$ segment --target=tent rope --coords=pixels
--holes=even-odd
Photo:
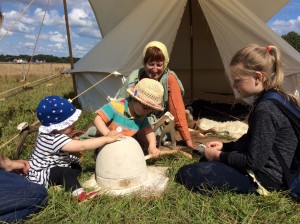
[[[50,0],[48,0],[47,3],[46,7],[42,20],[39,30],[36,40],[32,54],[30,60],[28,68],[26,74],[24,76],[23,80],[20,82],[26,82],[27,78],[27,76],[29,73],[33,58],[36,48],[38,42],[42,27],[43,27],[46,14],[48,9],[49,3]]]
[[[48,79],[55,76],[56,77],[58,77],[62,75],[60,74],[54,74],[52,75],[51,75],[41,79],[39,79],[33,82],[32,83],[28,82],[25,84],[11,89],[4,91],[0,93],[0,96],[13,91],[18,89],[23,88],[23,89],[28,88],[29,85],[32,84],[36,83],[37,82],[42,81],[46,79]],[[1,101],[5,100],[5,98],[1,98],[3,99],[0,99]]]
[[[71,103],[76,99],[90,90],[100,83],[108,78],[113,75],[119,75],[120,73],[116,71],[115,71],[111,73],[102,79],[97,82],[93,85],[88,88],[76,96],[72,99],[68,99]]]
[[[31,84],[27,82],[26,83],[27,77],[29,73],[32,62],[33,57],[36,49],[37,43],[38,42],[41,30],[44,23],[44,21],[49,4],[49,1],[51,0],[48,0],[47,3],[46,7],[41,24],[36,41],[34,47],[34,48],[29,64],[27,71],[23,78],[24,79],[20,81],[22,82],[26,82],[24,85],[8,90],[1,93],[0,92],[0,96],[8,92],[15,90],[19,88],[25,88],[29,86]],[[34,1],[34,0],[31,1],[31,2],[23,11],[19,16],[15,22],[11,25],[5,34],[0,39],[1,40],[9,31],[16,23],[17,22],[18,22],[21,17],[28,9]],[[3,99],[0,99],[1,100],[3,101]]]
[[[56,75],[52,76],[54,77],[47,77],[43,79],[48,79],[44,82],[41,82],[35,85],[31,85],[30,87],[28,86],[16,92],[9,95],[4,98],[0,99],[0,101],[4,101],[9,98],[13,96],[17,95],[26,91],[29,90],[33,89],[33,88],[45,83],[46,83],[61,76],[60,74]]]
[[[0,149],[6,146],[7,145],[19,136],[21,134],[18,134],[16,135],[2,145],[1,144]],[[38,124],[39,122],[40,121],[36,121],[30,126],[34,126]]]
[[[119,75],[120,73],[116,71],[115,71],[111,73],[102,79],[97,82],[93,85],[81,93],[76,96],[72,99],[68,99],[71,103],[80,96],[84,94],[88,91],[93,88],[97,85],[102,82],[108,78],[113,75]],[[20,135],[18,134],[16,135],[2,145],[1,144],[0,149],[2,148],[11,142]],[[37,121],[33,123],[32,126],[36,125],[40,122],[38,121]]]

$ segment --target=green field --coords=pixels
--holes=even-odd
[[[70,200],[70,193],[49,188],[49,204],[43,211],[31,217],[26,223],[143,223],[258,223],[300,223],[299,206],[283,193],[273,193],[266,198],[255,194],[249,195],[240,195],[229,192],[214,192],[209,196],[192,193],[173,181],[175,173],[182,165],[196,161],[198,158],[189,159],[180,154],[147,161],[148,165],[169,167],[168,172],[169,180],[167,188],[163,195],[158,198],[142,198],[136,195],[120,197],[113,197],[106,195],[102,195],[79,206],[78,204]],[[71,76],[58,77],[30,88],[25,88],[18,89],[8,94],[2,94],[6,90],[23,85],[20,81],[22,77],[5,75],[0,77],[0,124],[0,138],[1,152],[12,158],[16,149],[18,138],[11,140],[14,136],[18,135],[17,125],[25,121],[31,124],[38,120],[35,115],[36,106],[45,95],[59,95],[69,99],[74,97],[72,82]],[[83,154],[83,173],[79,180],[83,183],[94,171],[95,164],[90,151]],[[35,144],[36,133],[28,136],[23,146],[21,158],[27,160]],[[83,113],[77,124],[76,129],[81,129],[94,119],[93,114]],[[28,83],[40,79],[39,76],[28,76]]]

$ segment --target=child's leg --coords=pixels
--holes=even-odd
[[[4,171],[3,169],[0,169],[0,223],[7,223],[15,222],[27,219],[28,216],[40,210],[42,206],[45,206],[47,202],[47,191],[44,186],[28,181],[25,177],[21,176],[18,174],[11,172]]]
[[[210,193],[209,189],[221,189],[226,190],[235,191],[239,193],[251,193],[256,191],[256,187],[252,180],[246,172],[241,172],[236,169],[221,162],[215,161],[209,161],[205,162],[199,162],[191,164],[186,165],[180,168],[177,173],[175,177],[175,181],[179,182],[189,189],[195,192],[204,193],[202,194]]]
[[[79,179],[77,179],[81,172],[81,170],[77,168],[61,167],[52,167],[50,171],[49,182],[50,184],[57,185],[64,185],[66,191],[70,191],[71,190],[72,192],[77,189],[82,187],[81,186],[78,180]]]
[[[49,182],[56,185],[64,185],[66,191],[71,191],[72,193],[72,200],[77,201],[80,203],[92,198],[98,195],[99,191],[94,191],[87,193],[84,190],[81,186],[77,178],[81,172],[81,168],[80,165],[75,163],[76,164],[72,164],[72,168],[66,167],[55,167],[50,170]]]

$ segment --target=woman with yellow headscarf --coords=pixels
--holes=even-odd
[[[189,148],[194,149],[192,141],[188,128],[185,112],[185,106],[182,97],[184,93],[184,89],[182,84],[175,73],[168,68],[169,58],[168,50],[164,44],[158,41],[152,41],[147,44],[144,49],[143,54],[143,67],[133,71],[128,77],[122,88],[120,89],[118,97],[126,97],[126,89],[133,86],[143,78],[149,78],[154,79],[158,81],[163,85],[164,89],[163,103],[165,110],[164,112],[168,111],[174,116],[175,120],[175,127],[178,131],[183,139],[186,143]],[[160,114],[155,114],[156,119],[149,122],[152,123],[161,116],[164,114],[162,113]]]

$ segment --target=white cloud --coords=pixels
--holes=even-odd
[[[56,31],[54,32],[49,32],[49,36],[48,40],[53,42],[60,43],[66,43],[67,40],[65,35],[63,35],[60,33]]]
[[[13,10],[12,10],[8,12],[5,12],[3,13],[4,17],[4,21],[9,20],[7,21],[13,20],[17,18],[19,14],[17,11]]]
[[[84,28],[80,28],[77,33],[79,36],[80,37],[84,36],[85,37],[97,38],[101,38],[100,31],[98,29],[94,28],[82,27]]]
[[[43,22],[44,25],[48,26],[55,25],[55,26],[60,25],[64,25],[65,23],[64,17],[59,15],[58,11],[56,10],[49,10],[45,15],[45,11],[40,8],[38,8],[34,11],[33,16],[35,19],[35,21],[39,21],[40,25]]]
[[[79,51],[86,51],[86,47],[85,47],[81,45],[76,44],[74,48],[74,50]]]
[[[12,33],[14,32],[9,31],[8,33],[7,30],[2,27],[1,29],[0,27],[0,35],[1,39],[3,35],[9,36],[14,34]]]
[[[26,25],[26,24],[30,24],[34,21],[33,20],[25,16],[21,17],[20,16],[18,12],[14,10],[11,10],[11,11],[4,13],[3,12],[4,18],[3,27],[7,28],[5,29],[10,29],[16,32],[20,32],[25,33],[31,32],[35,29],[33,28],[35,27]]]
[[[275,20],[272,24],[271,22],[270,26],[274,31],[280,35],[283,35],[288,33],[289,32],[294,31],[299,34],[300,34],[300,16],[299,16],[295,19],[291,19],[287,21],[283,20]]]
[[[30,42],[26,42],[25,41],[24,46],[30,47],[34,47],[34,43]]]
[[[15,24],[13,28],[12,29],[13,31],[25,33],[29,33],[33,31],[34,31],[34,27],[31,27],[24,24],[20,22],[16,24]]]
[[[7,35],[4,42],[0,43],[0,47],[1,51],[10,49],[10,53],[21,54],[27,53],[33,50],[33,47],[37,41],[36,51],[41,54],[49,54],[61,56],[69,55],[68,50],[63,1],[61,0],[50,0],[48,10],[46,7],[49,1],[41,0],[34,0],[34,2],[20,18],[18,22],[13,26],[11,30]],[[90,50],[99,40],[101,36],[95,19],[88,0],[67,0],[68,14],[71,36],[72,49],[74,57],[80,57]],[[0,0],[2,11],[5,17],[2,30],[0,28],[0,37],[4,34],[9,27],[13,24],[29,4],[32,0],[10,0],[4,1]],[[44,15],[45,17],[42,26],[41,25]],[[16,40],[18,44],[14,44]]]
[[[25,34],[24,37],[28,39],[35,40],[36,40],[36,36],[32,34]]]
[[[58,43],[54,44],[54,47],[57,49],[65,49],[65,45],[64,45],[61,43]]]
[[[83,27],[86,26],[91,27],[92,25],[92,23],[86,12],[81,9],[77,9],[77,8],[71,11],[68,16],[70,25],[75,26]]]

